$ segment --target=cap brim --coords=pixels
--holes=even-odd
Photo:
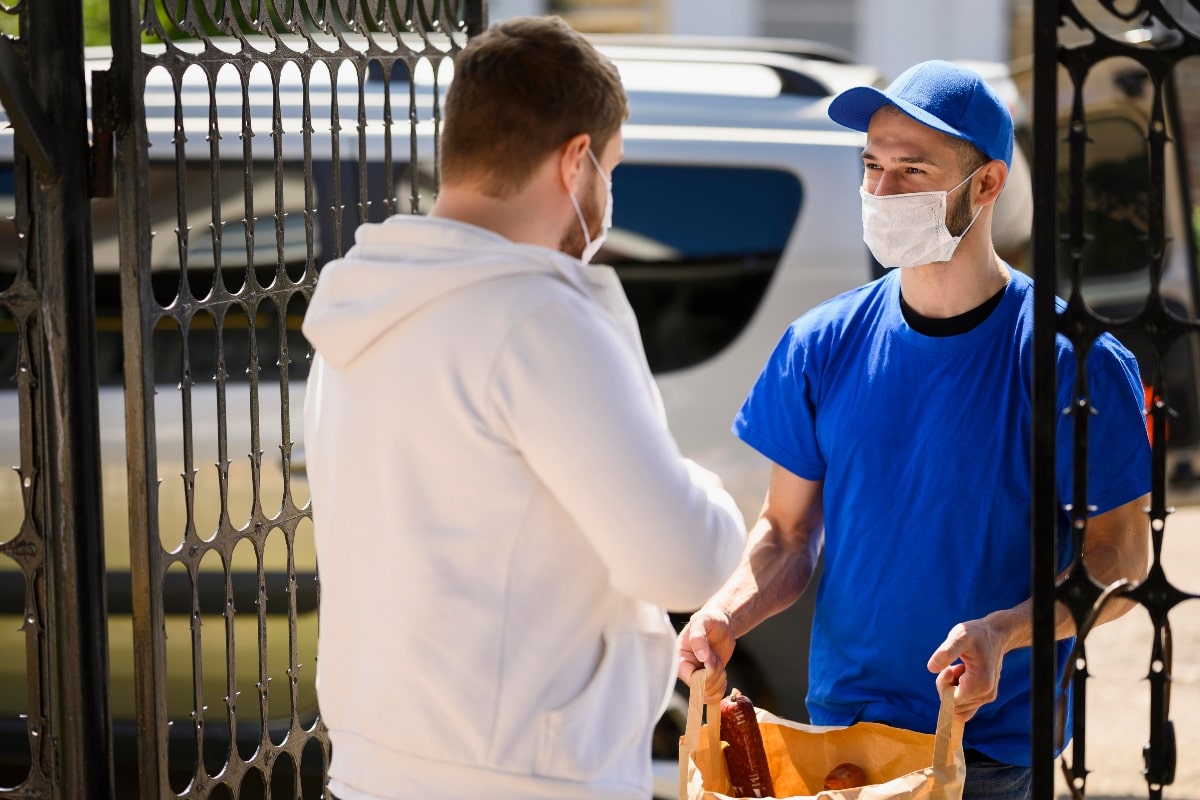
[[[861,86],[846,90],[834,98],[828,108],[828,115],[835,122],[851,129],[866,132],[871,118],[883,105],[892,105],[923,124],[954,137],[970,141],[962,132],[950,126],[938,118],[909,102],[893,97],[874,87]]]
[[[879,108],[892,102],[883,92],[873,87],[860,86],[848,89],[835,96],[828,107],[828,115],[835,122],[850,129],[865,132],[867,131],[870,119]]]

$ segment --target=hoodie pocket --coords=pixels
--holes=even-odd
[[[603,635],[603,653],[595,671],[581,692],[564,706],[547,713],[541,718],[535,772],[544,776],[576,782],[602,781],[638,785],[650,778],[648,743],[653,726],[661,712],[670,686],[675,639],[673,631],[660,610],[660,623],[650,630],[645,627],[610,630]]]

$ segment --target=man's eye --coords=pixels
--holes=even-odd
[[[870,163],[864,163],[864,169],[868,171],[874,171],[880,169],[879,165]]]

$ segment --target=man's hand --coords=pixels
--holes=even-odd
[[[957,684],[955,695],[955,715],[962,722],[969,720],[980,707],[997,698],[1003,658],[1008,649],[1008,638],[1002,627],[996,624],[995,615],[955,625],[928,661],[928,669],[937,674],[936,685],[939,692],[947,685]]]
[[[1003,657],[1009,650],[1032,645],[1032,600],[1026,600],[1015,607],[956,625],[928,662],[929,671],[939,674],[936,683],[939,689],[957,679],[956,716],[965,722],[983,705],[996,699]],[[1122,578],[1137,583],[1146,577],[1149,560],[1149,530],[1144,509],[1150,497],[1145,496],[1088,519],[1083,556],[1089,576],[1104,586]],[[1063,639],[1075,634],[1072,616],[1063,605],[1056,604],[1055,638]],[[1132,601],[1118,600],[1107,605],[1097,621],[1101,624],[1116,619],[1135,605]]]
[[[695,613],[678,637],[679,657],[678,675],[686,684],[694,671],[703,667],[708,669],[704,702],[717,702],[724,696],[726,680],[725,669],[734,650],[735,642],[728,616],[704,608]]]

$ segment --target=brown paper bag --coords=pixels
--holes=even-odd
[[[924,734],[875,723],[859,723],[842,728],[812,726],[785,720],[760,709],[756,710],[777,798],[814,798],[822,800],[961,800],[965,770],[961,740],[962,726],[953,716],[954,688],[949,686],[943,693],[936,734]],[[680,741],[679,800],[727,800],[731,789],[721,748],[719,702],[707,705],[708,724],[701,725],[706,670],[700,670],[692,675],[686,732]],[[870,783],[861,788],[823,792],[824,777],[834,766],[851,761],[864,769]]]

